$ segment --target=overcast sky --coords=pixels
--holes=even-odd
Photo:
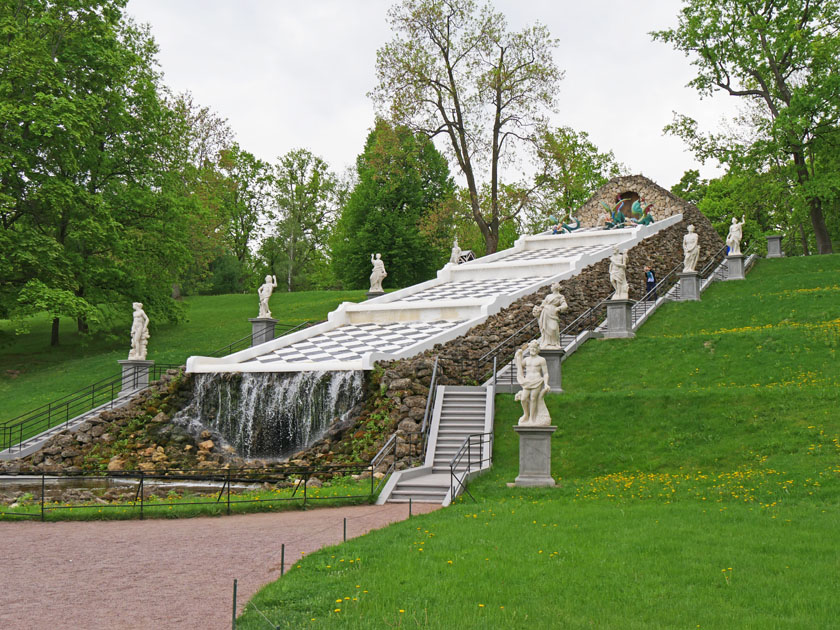
[[[338,174],[355,162],[374,119],[374,107],[366,95],[375,85],[375,51],[392,38],[385,16],[392,0],[130,0],[127,13],[148,24],[160,48],[159,59],[166,84],[176,92],[190,90],[199,104],[209,107],[228,121],[242,147],[265,160],[272,160],[294,148],[307,148],[324,159]],[[735,99],[721,95],[701,101],[694,90],[684,87],[693,75],[689,59],[664,44],[652,42],[648,32],[675,25],[680,0],[646,0],[637,3],[620,0],[493,0],[495,8],[506,15],[512,30],[540,21],[559,42],[554,59],[566,75],[559,87],[559,109],[552,122],[586,132],[601,151],[612,150],[631,173],[642,173],[668,189],[690,168],[699,168],[705,177],[718,175],[714,164],[698,165],[681,140],[661,133],[675,111],[696,117],[705,130],[716,128],[724,116],[735,112]]]

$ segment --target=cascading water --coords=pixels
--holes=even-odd
[[[217,432],[244,457],[282,457],[304,448],[319,439],[334,422],[341,421],[363,397],[363,373],[359,371],[346,371],[321,372],[276,373],[195,374],[192,401],[172,420],[185,424],[195,434],[205,429]]]

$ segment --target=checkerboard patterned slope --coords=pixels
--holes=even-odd
[[[604,250],[605,246],[604,244],[586,246],[562,247],[546,249],[528,250],[508,255],[497,260],[506,262],[528,260],[549,260],[564,257],[572,257],[584,255]]]
[[[290,345],[257,357],[253,361],[263,364],[282,362],[291,363],[307,362],[350,361],[361,359],[364,353],[377,351],[382,352],[397,352],[458,325],[462,321],[439,321],[437,322],[413,322],[380,324],[372,323],[345,325],[330,331]]]
[[[409,302],[428,300],[440,300],[494,297],[501,294],[510,294],[545,279],[542,275],[522,278],[510,279],[470,280],[458,282],[448,282],[432,288],[424,290],[404,298],[400,301]]]

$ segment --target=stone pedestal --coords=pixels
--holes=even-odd
[[[770,235],[766,237],[767,241],[767,258],[780,258],[784,256],[781,247],[781,243],[782,235]]]
[[[153,360],[133,360],[117,360],[122,367],[122,375],[120,395],[126,394],[136,390],[148,387],[150,371],[154,364]]]
[[[552,487],[556,485],[554,480],[551,476],[551,437],[558,427],[549,425],[543,426],[518,425],[513,427],[519,436],[519,474],[515,480],[515,486],[526,487],[540,487],[547,486]]]
[[[275,337],[275,328],[277,320],[270,318],[248,318],[252,325],[252,336],[251,347],[273,340]]]
[[[635,335],[632,329],[632,307],[634,302],[630,300],[609,300],[607,303],[607,330],[604,334],[604,338],[633,338]]]
[[[383,292],[369,291],[366,295],[366,299],[372,299],[386,294]]]
[[[726,280],[741,280],[745,279],[745,267],[744,262],[745,256],[741,255],[731,255],[727,257],[728,276]]]
[[[565,352],[561,349],[540,349],[540,356],[546,359],[549,376],[550,393],[563,393],[562,385],[561,366],[561,362]]]
[[[700,301],[700,277],[698,272],[683,272],[679,273],[680,283],[680,301]]]

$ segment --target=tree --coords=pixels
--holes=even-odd
[[[271,169],[269,165],[234,143],[231,147],[221,151],[219,157],[219,167],[224,178],[221,203],[227,220],[225,231],[227,243],[230,250],[244,268],[251,255],[251,246],[260,238],[266,222],[272,218],[269,210],[272,181]]]
[[[709,184],[708,180],[702,179],[701,180],[699,170],[695,169],[691,169],[684,172],[679,182],[671,188],[671,192],[684,200],[697,205],[701,202],[707,192]]]
[[[544,26],[538,24],[516,32],[509,32],[505,18],[487,5],[479,9],[473,0],[404,0],[389,11],[389,21],[395,33],[394,39],[378,51],[376,67],[378,86],[371,94],[381,111],[389,110],[391,119],[431,138],[442,135],[466,182],[472,216],[484,237],[487,254],[497,251],[500,225],[516,216],[524,206],[524,201],[504,215],[499,203],[503,168],[506,162],[514,157],[517,145],[529,144],[546,112],[553,110],[557,83],[562,77],[552,58],[551,51],[556,44]],[[481,187],[482,169],[486,169],[489,199],[486,212],[482,210]]]
[[[816,157],[828,142],[834,145],[840,120],[840,13],[837,0],[686,0],[676,28],[651,33],[654,38],[668,43],[692,57],[698,74],[690,83],[703,97],[718,91],[747,100],[754,106],[740,122],[753,126],[753,137],[746,144],[721,136],[700,137],[692,119],[680,118],[668,129],[688,140],[698,154],[715,157],[726,163],[767,160],[782,156],[789,162],[798,191],[806,206],[819,253],[832,253],[832,246],[823,211],[825,202],[837,198],[839,188],[836,172],[823,171]]]
[[[539,169],[536,181],[539,186],[539,196],[543,212],[553,214],[560,218],[569,217],[601,186],[611,178],[620,174],[622,168],[616,161],[612,150],[602,154],[590,140],[587,132],[578,132],[568,127],[560,127],[554,131],[542,129],[537,139],[537,154]]]
[[[42,310],[53,316],[51,343],[58,344],[59,317],[75,317],[80,331],[102,320],[107,313],[140,300],[154,319],[178,320],[182,309],[170,298],[171,286],[192,256],[187,239],[197,201],[183,193],[181,162],[184,141],[178,116],[163,97],[155,64],[156,47],[146,28],[138,27],[123,18],[124,0],[50,2],[46,0],[24,0],[0,3],[0,175],[0,310],[18,318]]]
[[[325,252],[336,214],[339,189],[337,179],[330,171],[326,162],[305,149],[295,149],[282,156],[274,168],[272,194],[277,211],[277,218],[272,234],[263,245],[262,255],[270,260],[269,269],[286,277],[286,289],[291,292],[301,284],[308,284],[304,275],[318,264],[326,264]]]
[[[379,118],[367,139],[364,151],[357,159],[358,180],[343,208],[330,242],[331,259],[335,275],[345,287],[365,288],[371,271],[370,253],[381,253],[388,273],[384,286],[405,286],[429,279],[446,259],[446,251],[434,246],[419,227],[423,219],[435,206],[448,198],[455,188],[445,159],[425,135],[414,133],[405,126],[395,126]]]

